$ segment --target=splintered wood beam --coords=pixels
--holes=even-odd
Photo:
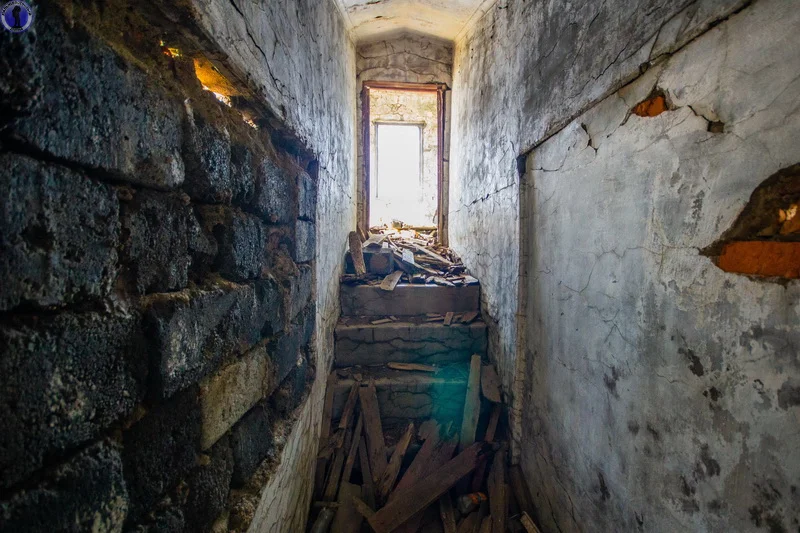
[[[446,326],[450,326],[452,322],[454,317],[454,313],[452,312],[447,312],[445,315],[444,321],[444,325]]]
[[[370,525],[378,533],[389,533],[434,502],[459,481],[473,470],[482,451],[482,443],[476,443],[466,449],[445,464],[432,472],[422,480],[402,490],[369,520]]]
[[[339,490],[339,505],[330,532],[333,533],[347,533],[356,532],[360,530],[363,520],[362,516],[358,511],[353,500],[360,497],[362,493],[360,486],[343,481]]]
[[[358,391],[360,384],[356,381],[354,381],[345,404],[341,418],[338,425],[339,429],[345,429],[349,426],[350,420],[355,408],[359,393]]]
[[[454,264],[447,259],[437,254],[422,246],[417,245],[413,243],[411,246],[418,251],[423,253],[433,258],[447,266]]]
[[[361,437],[363,422],[363,415],[359,413],[359,415],[354,432],[350,448],[345,464],[342,478],[344,482],[349,482],[357,453],[358,451],[358,447]]]
[[[351,231],[349,234],[349,248],[355,271],[358,276],[362,276],[366,274],[366,267],[362,247],[362,242],[357,232]]]
[[[463,414],[461,430],[460,445],[462,449],[472,444],[475,440],[478,421],[480,413],[480,389],[481,367],[481,356],[476,354],[472,356],[471,361]]]
[[[380,285],[380,289],[390,292],[394,290],[404,272],[397,270],[386,276],[382,281]]]
[[[323,497],[323,500],[328,501],[335,501],[337,494],[341,477],[342,470],[345,459],[345,454],[344,450],[340,448],[336,453],[331,469],[330,475],[328,481]]]
[[[446,463],[452,458],[457,446],[456,441],[440,443],[433,451],[416,478],[404,484],[403,489],[412,486],[419,480],[425,477],[431,472],[437,469]],[[418,512],[396,530],[395,533],[416,533],[423,518],[424,514],[424,510]],[[390,496],[390,500],[400,491],[398,487]],[[408,475],[408,470],[404,476],[402,482]]]
[[[364,419],[364,428],[368,450],[370,467],[373,481],[377,484],[387,466],[385,443],[376,391],[374,383],[371,381],[367,387],[360,387],[359,393],[362,411]]]
[[[488,365],[484,365],[481,370],[481,387],[483,396],[493,403],[501,403],[501,386],[499,377],[493,366],[490,364]]]
[[[508,503],[505,471],[506,467],[505,463],[506,457],[505,447],[502,447],[496,454],[494,458],[488,483],[490,512],[494,531],[505,531]]]
[[[358,446],[358,452],[362,476],[363,480],[362,495],[364,499],[371,508],[375,508],[375,489],[370,467],[369,460],[365,438],[361,437]]]
[[[446,492],[439,500],[439,511],[442,522],[444,533],[457,533],[455,513],[450,495]]]
[[[392,490],[399,474],[400,469],[404,457],[415,431],[414,425],[412,421],[408,426],[406,431],[397,444],[390,460],[377,486],[378,500],[384,501]]]
[[[439,435],[439,427],[437,424],[436,427],[430,430],[423,436],[425,440],[422,446],[396,487],[395,492],[390,495],[391,500],[395,493],[415,483],[427,474],[430,466],[430,462],[436,449],[438,448],[441,442]]]

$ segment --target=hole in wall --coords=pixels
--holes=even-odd
[[[719,268],[728,272],[774,279],[800,279],[800,163],[780,170],[765,180],[754,190],[748,202],[730,228],[714,243],[702,251],[703,255],[712,257]]]
[[[668,110],[672,109],[666,94],[663,90],[656,88],[646,99],[638,103],[631,111],[634,114],[641,117],[655,117]]]

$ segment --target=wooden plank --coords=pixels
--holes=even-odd
[[[390,460],[377,486],[378,501],[384,501],[388,496],[394,487],[404,457],[408,447],[415,432],[415,427],[412,421],[408,426],[406,431],[397,444]]]
[[[357,497],[353,497],[352,500],[354,505],[356,509],[364,518],[368,519],[372,517],[375,513],[371,507],[367,503],[361,499]]]
[[[373,479],[371,473],[365,437],[361,437],[359,441],[358,450],[361,471],[363,480],[362,495],[364,499],[370,507],[375,508],[375,491]]]
[[[401,253],[403,262],[409,265],[414,266],[418,266],[415,261],[413,252],[412,251],[407,249],[403,249]]]
[[[476,311],[471,311],[464,314],[461,320],[463,324],[468,324],[475,320],[478,316],[478,312]]]
[[[501,404],[495,404],[491,413],[483,441],[491,444],[494,440],[495,435],[502,408]],[[472,483],[472,491],[475,492],[480,491],[485,477],[487,462],[484,458],[476,468]]]
[[[325,398],[323,406],[322,423],[319,452],[326,450],[330,435],[332,413],[335,387],[338,379],[336,374],[332,372],[327,378]],[[328,462],[329,455],[317,458],[315,470],[315,490],[314,495],[315,499],[321,499],[324,493]]]
[[[331,529],[331,533],[350,533],[359,531],[363,521],[363,517],[357,510],[353,500],[360,497],[362,493],[360,486],[343,481],[339,490],[339,507],[336,513]]]
[[[457,456],[431,473],[422,480],[402,490],[369,520],[370,525],[378,533],[389,533],[400,525],[438,499],[462,478],[473,470],[482,451],[482,443],[476,443],[464,450]]]
[[[380,288],[385,291],[393,291],[399,282],[400,279],[404,272],[397,270],[386,276],[380,284]]]
[[[502,404],[495,404],[489,419],[485,435],[483,440],[490,443],[494,441],[498,424],[502,410]]]
[[[445,315],[444,321],[444,325],[446,326],[450,326],[453,320],[454,314],[453,312],[447,312]]]
[[[412,247],[418,251],[423,253],[433,258],[447,266],[454,264],[447,259],[431,251],[427,248],[416,244],[411,244]]]
[[[516,500],[521,512],[526,512],[531,513],[533,510],[532,502],[529,490],[521,469],[520,465],[512,465],[509,469],[509,481]]]
[[[480,387],[481,365],[481,356],[476,354],[472,356],[462,421],[460,441],[460,446],[462,449],[471,445],[475,440],[478,421],[480,413]]]
[[[427,431],[425,435],[422,435],[425,440],[422,446],[407,470],[396,487],[396,491],[401,490],[411,485],[419,480],[427,474],[430,466],[430,462],[436,449],[440,447],[441,441],[439,434],[439,428],[437,424],[434,430]],[[390,498],[394,495],[393,493]]]
[[[415,478],[404,484],[404,488],[414,484],[418,480],[423,478],[449,461],[457,447],[457,442],[444,442],[434,449],[429,459],[425,464],[423,469],[417,474],[415,474]],[[416,533],[424,516],[424,511],[420,511],[397,529],[395,533]],[[395,494],[400,492],[399,487],[390,496],[391,501]],[[402,482],[408,475],[408,470],[401,481]]]
[[[375,325],[379,325],[393,322],[394,321],[390,318],[381,318],[383,319],[372,320],[369,324]]]
[[[358,382],[354,381],[347,399],[338,425],[339,429],[345,429],[349,426],[350,420],[355,408],[359,393],[357,392],[360,386]]]
[[[446,493],[439,500],[440,517],[441,517],[444,533],[457,533],[455,514],[450,494]]]
[[[367,387],[360,387],[359,392],[362,412],[364,417],[364,428],[368,450],[370,467],[373,481],[377,484],[387,466],[385,443],[377,397],[375,386],[372,380]]]
[[[527,533],[540,533],[540,531],[535,524],[531,518],[528,513],[523,511],[520,517],[520,520],[523,526],[526,529]]]
[[[492,517],[493,530],[502,532],[506,530],[507,503],[505,469],[506,471],[506,456],[505,447],[502,447],[495,455],[492,466],[488,484],[489,495],[490,513]]]
[[[357,232],[351,231],[349,234],[349,248],[356,275],[362,276],[366,274],[366,268],[362,248],[362,242]]]
[[[491,516],[488,516],[484,518],[480,528],[479,533],[492,533],[492,521]]]
[[[434,366],[416,363],[389,362],[385,365],[391,369],[407,371],[416,371],[429,372],[434,373],[438,371],[437,367]]]
[[[494,403],[501,403],[501,386],[499,377],[492,364],[488,365],[484,365],[481,370],[481,389],[484,397]]]
[[[476,510],[466,516],[461,523],[458,528],[457,533],[478,533],[478,528],[480,528],[482,520],[481,514]]]
[[[345,451],[342,449],[338,449],[336,453],[323,497],[323,500],[330,501],[336,500],[338,490],[342,471],[345,460]]]
[[[346,483],[350,480],[355,459],[358,451],[358,445],[361,439],[362,428],[363,424],[363,415],[359,414],[358,420],[354,432],[349,452],[345,464],[342,478]]]
[[[360,226],[357,226],[357,230],[360,240],[363,242],[367,241],[369,237],[368,233]]]

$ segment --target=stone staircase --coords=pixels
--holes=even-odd
[[[480,285],[451,287],[434,285],[403,284],[388,292],[375,285],[341,286],[342,315],[335,331],[335,371],[338,375],[333,404],[333,419],[339,418],[354,380],[374,380],[384,428],[404,427],[410,419],[419,421],[433,417],[443,425],[452,420],[456,426],[460,425],[469,372],[470,357],[474,354],[485,356],[487,345],[487,325],[478,317],[468,323],[461,321],[471,313],[479,313]],[[437,372],[397,370],[386,367],[388,362],[425,364],[437,367]],[[430,320],[433,314],[444,315],[449,312],[455,313],[449,326],[442,320]]]

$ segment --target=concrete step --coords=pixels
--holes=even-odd
[[[451,421],[458,425],[461,421],[469,371],[469,364],[457,363],[442,365],[437,373],[401,371],[389,369],[385,367],[353,367],[349,375],[341,370],[335,371],[340,375],[335,388],[332,417],[335,422],[340,418],[349,392],[355,380],[352,375],[359,374],[363,383],[367,383],[372,378],[375,382],[382,422],[386,428],[407,424],[410,419],[419,420],[434,418],[440,423],[445,424]]]
[[[392,291],[384,291],[377,285],[361,285],[353,286],[343,285],[340,292],[342,316],[404,316],[423,315],[427,313],[438,313],[479,311],[480,285],[475,285],[452,287],[433,285],[409,284],[400,284]]]
[[[487,347],[487,325],[481,321],[465,324],[458,323],[446,326],[441,322],[426,322],[426,317],[403,317],[396,322],[374,325],[369,322],[374,319],[367,317],[343,317],[335,329],[335,367],[382,365],[388,362],[409,362],[431,364],[454,362],[468,362],[471,355],[476,353],[484,355]]]

